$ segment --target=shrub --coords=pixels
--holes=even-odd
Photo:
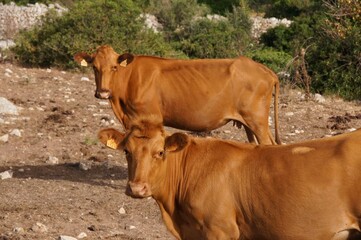
[[[299,16],[303,13],[308,12],[312,12],[314,6],[318,5],[320,1],[314,0],[277,0],[270,4],[270,6],[266,12],[266,17],[270,17],[285,18],[292,19],[295,17]]]
[[[248,52],[247,55],[249,57],[256,61],[261,63],[267,66],[271,69],[276,73],[279,73],[284,71],[288,71],[290,69],[286,69],[292,59],[292,55],[289,54],[285,52],[276,50],[271,48],[262,48],[252,51]]]
[[[175,34],[179,43],[176,48],[182,51],[190,57],[193,58],[226,58],[238,56],[246,51],[250,41],[250,28],[251,24],[245,11],[239,8],[234,8],[232,12],[226,14],[227,19],[213,19],[201,18],[192,22],[189,26],[185,26],[183,30],[176,32]]]
[[[353,1],[349,1],[341,0],[337,2],[330,0],[325,0],[323,5],[316,11],[307,15],[301,15],[295,18],[290,28],[278,27],[269,31],[261,37],[261,42],[268,47],[272,47],[280,51],[284,51],[290,55],[294,55],[300,52],[301,48],[307,49],[305,57],[308,74],[311,78],[311,89],[313,92],[337,94],[347,99],[361,99],[361,57],[360,59],[361,46],[360,42],[361,36],[361,28],[360,5]]]
[[[219,14],[224,14],[227,12],[232,11],[233,7],[235,7],[239,6],[240,0],[224,0],[220,1],[210,0],[199,0],[200,3],[204,3],[210,6],[213,12]]]
[[[73,54],[79,51],[86,51],[93,50],[98,46],[104,44],[112,45],[119,53],[127,51],[135,53],[158,55],[162,56],[176,54],[169,44],[165,43],[162,35],[149,30],[144,27],[144,20],[140,16],[141,10],[129,0],[97,0],[93,1],[79,1],[66,13],[61,17],[57,16],[53,12],[49,12],[44,19],[44,24],[29,31],[23,31],[16,39],[16,45],[13,50],[22,64],[33,66],[47,67],[51,66],[66,67],[74,67],[75,63],[72,59]]]
[[[204,5],[199,5],[196,0],[165,0],[161,1],[157,0],[152,0],[154,1],[150,1],[150,5],[148,8],[149,11],[156,16],[158,20],[162,25],[165,33],[168,40],[172,40],[174,36],[174,32],[185,27],[190,25],[192,21],[196,18],[205,16],[208,13],[210,13],[210,9]]]
[[[320,33],[315,40],[315,44],[310,50],[308,55],[306,55],[310,68],[309,70],[313,76],[312,85],[314,91],[326,93],[331,93],[339,95],[346,99],[361,99],[361,59],[360,55],[361,51],[361,18],[354,18],[345,16],[343,20],[339,18],[329,19],[324,19]],[[350,3],[346,1],[342,3]]]

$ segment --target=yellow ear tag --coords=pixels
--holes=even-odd
[[[122,61],[119,65],[123,67],[126,67],[127,65],[127,59],[126,59]]]
[[[88,64],[84,58],[80,63],[81,66],[87,67],[88,65]]]
[[[113,149],[117,149],[117,144],[114,139],[110,138],[112,139],[108,139],[106,145],[108,147]]]

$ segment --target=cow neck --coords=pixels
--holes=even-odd
[[[174,153],[168,153],[167,157],[165,161],[165,166],[162,172],[163,176],[159,179],[163,179],[157,184],[158,186],[157,191],[153,192],[153,197],[158,203],[162,205],[165,211],[170,215],[172,215],[175,209],[175,205],[181,196],[183,194],[181,190],[183,186],[182,185],[183,180],[184,176],[184,162],[185,162],[188,150],[187,147],[181,151]]]
[[[132,67],[130,66],[125,67],[127,68],[121,69],[117,72],[114,80],[113,89],[114,94],[115,92],[117,93],[117,97],[122,100],[125,101],[126,98],[128,98],[129,92],[129,82],[132,71]]]

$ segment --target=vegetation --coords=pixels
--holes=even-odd
[[[16,41],[16,46],[13,50],[18,56],[20,62],[26,65],[32,65],[44,67],[54,66],[63,67],[73,67],[75,64],[72,58],[75,52],[94,50],[98,46],[104,44],[110,44],[115,49],[120,52],[129,52],[156,55],[161,56],[174,53],[169,44],[165,42],[162,35],[145,28],[143,24],[144,20],[140,16],[141,10],[133,4],[131,0],[95,0],[93,1],[78,1],[66,14],[61,17],[52,12],[44,18],[44,24],[29,31],[21,32]]]
[[[55,66],[68,68],[75,66],[71,56],[77,51],[92,51],[100,44],[110,44],[119,52],[128,52],[180,58],[228,58],[243,54],[265,64],[278,73],[286,71],[291,77],[286,80],[298,83],[302,86],[306,82],[312,92],[336,94],[348,99],[361,99],[361,16],[361,6],[358,0],[231,0],[224,1],[210,0],[103,0],[86,1],[61,0],[60,2],[69,6],[69,12],[60,17],[51,11],[45,18],[42,25],[28,31],[20,33],[16,39],[17,46],[12,50],[22,64],[43,67]],[[252,11],[262,11],[266,17],[289,18],[293,21],[290,27],[280,26],[270,30],[261,36],[258,43],[250,37],[251,22],[249,16]],[[157,17],[163,28],[158,32],[145,28],[143,17],[145,12]],[[53,1],[17,0],[18,4],[39,2],[48,3]],[[208,16],[215,12],[220,15],[213,19]],[[4,4],[8,0],[1,0]],[[307,81],[301,79],[307,77]]]
[[[315,10],[317,3],[313,4],[314,9],[305,12],[296,17],[290,28],[280,27],[275,28],[269,31],[261,37],[261,41],[264,45],[287,53],[295,57],[299,55],[301,51],[305,51],[305,59],[307,68],[307,72],[311,79],[311,90],[314,92],[336,94],[348,99],[361,99],[361,57],[360,59],[361,49],[360,43],[361,35],[361,6],[357,0],[340,0],[336,2],[331,0],[325,0]],[[300,73],[293,70],[293,79],[294,81]]]

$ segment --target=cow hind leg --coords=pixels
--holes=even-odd
[[[257,144],[259,143],[257,139],[256,140],[255,136],[250,128],[246,126],[244,126],[248,140],[250,143],[254,143]]]
[[[246,131],[247,138],[250,143],[258,144],[258,142],[256,138],[255,137],[255,136],[250,128],[243,124],[242,122],[234,120],[234,125],[239,129],[243,128],[242,127],[242,125],[245,129],[245,133]]]

